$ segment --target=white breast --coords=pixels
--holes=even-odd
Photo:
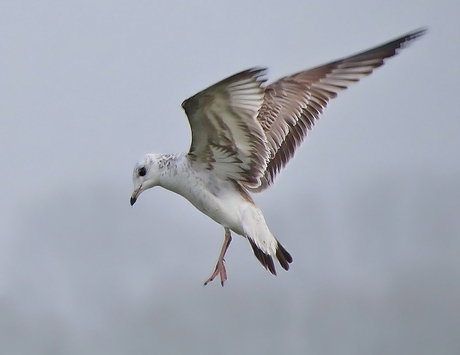
[[[241,225],[241,215],[243,211],[248,203],[235,188],[232,182],[220,179],[209,170],[204,169],[197,172],[190,165],[188,161],[185,157],[180,157],[176,162],[175,169],[168,168],[161,177],[161,186],[182,196],[191,202],[197,209],[223,226],[231,229],[236,233],[243,235],[245,234]]]

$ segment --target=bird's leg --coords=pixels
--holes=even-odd
[[[232,239],[230,230],[229,228],[225,228],[225,237],[224,241],[218,260],[214,271],[210,278],[204,283],[205,286],[210,282],[214,280],[214,278],[218,275],[220,276],[221,284],[224,287],[224,283],[227,279],[227,275],[224,263],[225,262],[224,258],[227,250],[230,244]]]

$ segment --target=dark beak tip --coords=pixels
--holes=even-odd
[[[130,204],[132,207],[135,203],[137,199],[136,197],[131,197],[130,200]]]

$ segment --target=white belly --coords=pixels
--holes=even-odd
[[[221,179],[207,170],[198,172],[188,167],[181,166],[176,173],[162,177],[161,186],[181,195],[191,202],[197,209],[224,227],[229,229],[238,234],[251,239],[264,252],[275,257],[277,242],[269,230],[262,213],[260,209],[252,203],[247,200],[235,186],[233,182]]]
[[[230,182],[226,182],[218,189],[209,189],[209,186],[200,186],[188,196],[184,196],[199,210],[224,227],[227,227],[236,233],[245,236],[241,218],[244,211],[248,206],[249,204],[233,186]]]

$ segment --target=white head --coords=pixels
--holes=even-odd
[[[136,164],[133,171],[133,177],[134,191],[132,195],[130,200],[130,204],[133,205],[136,201],[139,195],[145,190],[155,186],[158,186],[160,182],[160,172],[159,161],[156,154],[148,154],[137,163]]]

